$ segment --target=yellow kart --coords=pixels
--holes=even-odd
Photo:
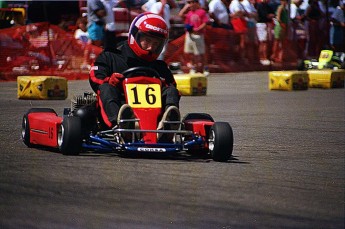
[[[345,69],[345,53],[343,52],[335,52],[332,50],[322,50],[321,52],[318,60],[314,59],[308,60],[303,60],[299,62],[297,66],[298,70],[319,69]]]

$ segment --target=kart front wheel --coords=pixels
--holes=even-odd
[[[68,116],[63,119],[62,125],[61,123],[58,133],[58,145],[61,152],[65,155],[78,155],[80,152],[82,148],[82,132],[81,119],[78,117],[72,116]]]
[[[209,151],[214,161],[224,162],[230,159],[233,149],[233,132],[231,127],[229,123],[225,122],[215,122],[210,129],[208,141],[209,147]]]

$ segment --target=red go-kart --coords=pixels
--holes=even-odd
[[[125,77],[122,84],[124,89],[125,103],[130,105],[136,118],[119,120],[123,123],[131,123],[125,128],[116,127],[112,129],[106,128],[99,113],[97,96],[90,93],[74,97],[71,101],[71,108],[65,108],[63,117],[59,117],[53,109],[47,108],[32,108],[23,116],[22,125],[22,138],[25,144],[30,147],[41,146],[56,148],[65,155],[77,155],[82,152],[90,151],[127,153],[131,152],[142,153],[153,153],[162,154],[182,152],[210,155],[214,161],[227,161],[231,157],[233,149],[233,130],[228,122],[215,122],[209,114],[203,113],[189,113],[180,121],[164,121],[168,124],[172,123],[179,126],[174,129],[157,129],[159,118],[162,112],[161,90],[162,82],[158,72],[150,68],[144,67],[136,67],[127,70],[123,73]],[[173,135],[171,142],[161,142],[157,136],[164,134]]]

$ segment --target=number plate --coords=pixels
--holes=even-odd
[[[126,87],[127,101],[130,106],[134,108],[160,108],[161,106],[161,88],[159,84],[127,84]]]

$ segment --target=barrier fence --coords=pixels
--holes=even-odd
[[[46,23],[37,23],[24,26],[0,30],[0,81],[15,80],[18,75],[52,75],[63,76],[69,79],[86,79],[88,76],[88,69],[85,63],[91,64],[94,59],[103,49],[92,45],[83,45],[74,38],[73,33],[67,32],[57,26]],[[273,66],[260,66],[259,59],[257,53],[257,44],[252,43],[253,51],[248,63],[243,63],[239,58],[242,51],[239,46],[239,35],[232,31],[208,26],[205,36],[206,46],[206,61],[209,66],[211,72],[227,72],[257,70],[271,70]],[[183,70],[187,71],[185,66],[188,61],[183,54],[184,35],[183,35],[169,42],[165,58],[166,63],[175,62],[179,62],[183,65]],[[294,52],[292,48],[287,48],[286,59],[290,59],[292,62],[296,60]]]
[[[88,77],[88,70],[83,65],[85,61],[85,50],[89,50],[87,61],[92,61],[103,49],[92,45],[84,45],[80,43],[74,38],[73,34],[60,29],[58,26],[47,23],[36,23],[23,26],[0,30],[0,80],[16,80],[17,75],[54,75],[63,76],[72,79],[84,79]]]

